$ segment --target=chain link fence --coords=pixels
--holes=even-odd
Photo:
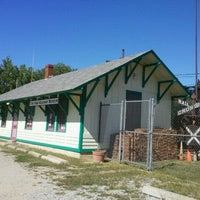
[[[128,162],[138,164],[146,167],[150,170],[152,165],[151,154],[151,142],[152,134],[153,120],[153,98],[148,100],[122,101],[121,103],[111,104],[100,104],[100,119],[99,140],[98,140],[100,148],[104,148],[109,147],[107,155],[108,157],[116,159],[120,162]],[[133,132],[137,130],[139,132]],[[109,144],[106,142],[109,141]],[[139,127],[143,127],[142,129]]]
[[[109,147],[108,154],[107,152],[108,157],[116,159],[120,162],[126,162],[135,164],[146,167],[149,170],[155,169],[162,166],[167,161],[181,160],[196,161],[200,160],[200,110],[199,112],[200,103],[189,100],[186,102],[176,98],[172,103],[171,113],[166,116],[170,121],[171,129],[165,129],[161,127],[156,127],[156,122],[160,121],[160,111],[155,104],[154,98],[148,100],[122,101],[121,103],[113,104],[101,104],[100,118],[99,141],[101,148],[105,148]],[[164,128],[168,120],[162,120],[162,124]],[[161,114],[165,116],[165,113]]]

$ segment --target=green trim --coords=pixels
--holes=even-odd
[[[84,87],[90,83],[98,79],[101,79],[114,72],[122,69],[126,67],[132,62],[136,61],[141,58],[142,58],[148,54],[152,52],[152,50],[151,50],[149,51],[148,51],[137,57],[136,57],[122,65],[120,65],[114,69],[110,70],[110,71],[103,74],[83,84],[73,89],[73,90],[77,90],[83,87]]]
[[[162,61],[158,56],[153,50],[151,50],[147,53],[153,53],[153,54],[161,63],[168,72],[172,77],[172,78],[177,80],[175,81],[183,88],[187,95],[189,95],[189,92],[187,90],[182,84],[175,76],[169,69]]]
[[[41,109],[44,114],[45,116],[46,114],[45,108],[44,110],[43,108],[40,104],[39,107]]]
[[[96,150],[96,148],[94,149],[82,149],[81,153],[92,153],[92,151]]]
[[[21,139],[17,139],[16,141],[19,142],[27,143],[29,144],[42,146],[54,148],[59,149],[70,151],[80,153],[79,150],[80,149],[68,147],[57,145],[53,145],[51,144],[38,142],[25,140]]]
[[[129,83],[128,82],[128,81],[136,69],[139,63],[142,59],[142,57],[138,58],[140,59],[137,59],[134,66],[128,74],[129,65],[127,65],[127,67],[125,69],[125,84]]]
[[[84,83],[83,84],[69,90],[53,92],[51,93],[43,94],[35,96],[32,96],[24,98],[20,98],[16,100],[12,100],[9,102],[16,101],[24,101],[24,99],[28,100],[29,99],[42,97],[52,95],[63,94],[67,92],[76,91],[74,90],[79,90],[83,87],[87,86],[88,84],[97,80],[103,78],[108,75],[115,71],[117,71],[122,68],[127,67],[128,64],[146,56],[147,55],[152,53],[170,74],[175,80],[176,78],[168,68],[161,60],[156,54],[153,50],[150,50],[136,57],[122,65],[120,65],[114,69],[110,70],[110,71],[103,74],[99,76]],[[183,88],[187,95],[188,94],[189,94],[185,87],[181,84],[179,80],[177,80],[177,81],[182,88]],[[1,101],[0,103],[8,102],[8,100],[3,100],[5,101]]]
[[[12,138],[10,137],[4,136],[0,136],[1,140],[2,139],[10,140]]]
[[[56,116],[56,111],[58,110],[54,111],[56,110],[52,108],[52,105],[46,105],[47,108],[52,111],[55,116]]]
[[[65,93],[65,95],[67,98],[67,100],[68,98],[75,107],[78,111],[80,114],[80,109],[76,103],[70,95],[75,95],[75,94],[71,94]],[[78,96],[81,98],[81,95],[80,94],[76,94]]]
[[[55,130],[57,133],[58,129],[58,116],[56,114],[55,116],[54,128],[54,132]]]
[[[100,80],[101,79],[97,79],[94,84],[92,88],[86,98],[86,105],[89,99],[93,93],[98,84]]]
[[[149,64],[143,66],[142,77],[142,87],[145,87],[146,84],[156,70],[161,63],[162,62],[158,62]],[[146,72],[147,68],[152,68],[153,66],[153,68],[147,77],[146,76]]]
[[[20,107],[20,103],[18,102],[12,102],[13,105],[25,115],[25,111]]]
[[[12,113],[13,115],[12,110],[10,110],[10,106],[7,106],[8,111],[12,116]]]
[[[67,105],[67,109],[64,108],[60,103],[58,105],[61,109],[66,114],[66,116],[68,115],[68,105]],[[68,103],[67,104],[68,104]]]
[[[142,92],[135,91],[131,90],[126,90],[126,95],[127,93],[132,94],[140,94],[142,98]]]
[[[86,101],[86,96],[87,90],[85,86],[82,91],[82,94],[80,100],[80,122],[79,137],[79,152],[83,151],[82,150],[83,142],[84,126],[84,121],[85,107],[87,102]]]
[[[172,101],[177,98],[184,98],[185,99],[190,98],[191,95],[180,95],[178,96],[173,96],[171,97]]]
[[[105,98],[107,96],[108,92],[114,83],[116,79],[120,73],[121,72],[121,68],[119,69],[118,69],[117,73],[116,73],[110,83],[107,82],[109,82],[108,78],[109,80],[109,75],[110,74],[106,75],[105,80]]]
[[[159,102],[170,88],[176,81],[177,83],[177,79],[173,79],[175,80],[170,80],[162,81],[158,82],[158,86],[157,97],[157,101]],[[167,87],[165,88],[163,92],[161,92],[161,85],[166,84],[168,83]]]

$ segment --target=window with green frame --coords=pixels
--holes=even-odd
[[[6,123],[7,119],[8,110],[6,106],[2,106],[1,111],[1,127],[5,128],[6,127]]]
[[[59,104],[53,105],[47,105],[46,107],[47,125],[47,131],[51,131],[64,132],[66,131],[66,127],[67,109],[68,102],[67,99],[64,97],[62,95],[59,99]]]
[[[56,120],[55,122],[56,116],[55,114],[56,110],[56,106],[54,105],[48,105],[47,107],[46,105],[47,123],[47,130],[50,131],[54,131],[55,127],[55,124]]]
[[[27,105],[26,104],[25,111],[25,121],[26,119],[25,124],[25,129],[30,129],[31,131],[33,124],[33,119],[34,115],[35,107],[31,106],[33,107],[31,107]]]

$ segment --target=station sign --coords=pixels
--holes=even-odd
[[[50,99],[46,99],[38,100],[30,101],[29,106],[38,106],[47,105],[58,104],[59,103],[59,99],[57,98],[52,98]]]

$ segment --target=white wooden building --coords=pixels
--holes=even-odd
[[[97,148],[98,142],[99,118],[100,102],[105,103],[116,103],[126,99],[128,93],[132,92],[138,95],[140,99],[146,99],[153,98],[157,100],[157,108],[159,117],[157,117],[156,126],[163,128],[171,128],[171,101],[172,97],[186,97],[188,94],[183,86],[156,54],[153,50],[107,62],[102,64],[53,77],[47,77],[44,79],[30,83],[6,93],[0,95],[1,116],[0,120],[0,138],[31,144],[61,149],[79,154],[89,152]],[[46,65],[46,76],[48,76],[52,69],[52,65]],[[109,141],[106,141],[102,146],[108,148]],[[107,140],[112,133],[108,133]],[[110,127],[115,126],[111,122]]]

